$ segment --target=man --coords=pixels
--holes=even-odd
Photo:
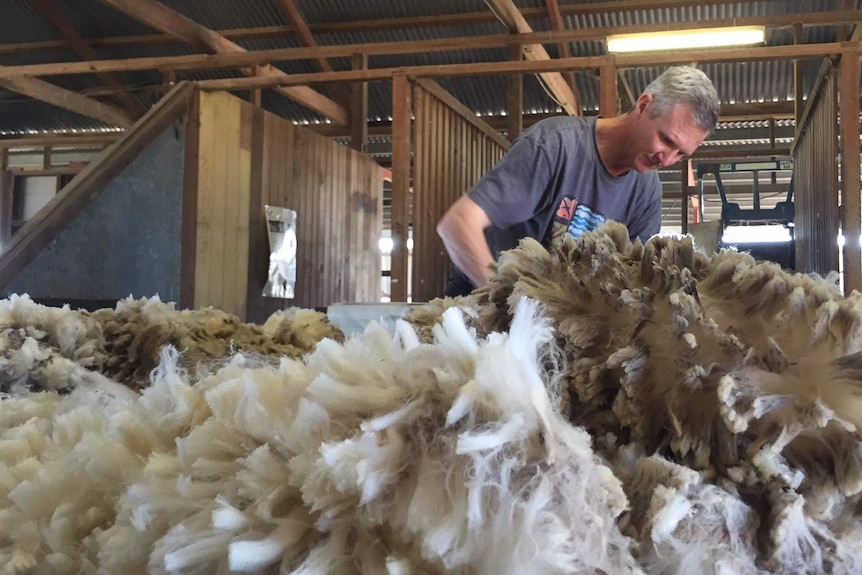
[[[446,291],[445,296],[465,295],[486,283],[490,274],[488,267],[500,252],[515,247],[521,238],[532,237],[547,246],[561,241],[566,233],[575,237],[609,219],[625,223],[632,238],[645,240],[659,231],[661,218],[661,186],[656,169],[671,165],[695,151],[718,122],[719,100],[714,86],[703,72],[691,66],[676,66],[668,69],[646,87],[629,113],[609,118],[555,117],[537,123],[518,138],[504,158],[472,188],[451,206],[438,224],[437,230],[457,270]]]

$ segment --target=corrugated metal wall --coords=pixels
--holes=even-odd
[[[413,215],[413,235],[414,241],[412,295],[413,301],[425,301],[442,296],[451,271],[451,265],[442,242],[436,232],[436,224],[450,205],[501,159],[508,148],[508,142],[433,82],[422,80],[415,85],[414,98]]]
[[[809,98],[809,112],[804,119],[793,150],[795,170],[795,208],[796,270],[802,272],[815,272],[822,275],[839,269],[839,253],[837,239],[839,224],[838,189],[838,103],[837,72],[826,60],[821,76],[822,81],[815,86],[816,90]]]

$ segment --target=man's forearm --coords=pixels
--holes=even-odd
[[[477,288],[486,284],[490,274],[488,267],[493,261],[493,257],[485,239],[484,230],[491,223],[484,211],[466,196],[462,196],[447,212],[437,226],[437,231],[442,240],[451,260],[470,280]]]
[[[468,278],[475,287],[481,287],[486,284],[490,276],[489,266],[493,263],[493,258],[491,253],[484,241],[483,235],[483,244],[476,249],[472,249],[454,242],[450,246],[444,237],[444,244],[452,261]]]

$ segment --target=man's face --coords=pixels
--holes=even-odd
[[[686,104],[677,104],[668,115],[652,117],[652,95],[643,95],[636,103],[642,110],[633,127],[632,139],[634,156],[632,168],[641,173],[674,164],[682,158],[691,155],[706,137],[706,132],[696,125],[693,119],[690,107]]]

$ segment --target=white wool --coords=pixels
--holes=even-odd
[[[615,516],[626,506],[620,483],[592,452],[588,433],[572,427],[553,407],[544,372],[554,334],[534,303],[519,304],[510,333],[478,339],[454,308],[429,344],[403,331],[394,337],[375,327],[343,344],[326,341],[305,358],[254,368],[239,358],[194,383],[180,366],[180,354],[167,347],[148,387],[139,397],[86,386],[63,398],[56,396],[49,402],[29,396],[15,416],[0,408],[0,422],[29,440],[13,444],[0,443],[0,485],[9,485],[14,513],[8,514],[15,544],[42,560],[50,554],[43,526],[51,520],[52,547],[78,550],[52,559],[52,565],[99,565],[100,573],[220,573],[274,569],[306,575],[353,568],[368,573],[560,573],[602,570],[615,573],[639,572],[626,540],[616,527]],[[85,547],[70,546],[78,534],[88,534]],[[58,429],[46,443],[45,428]],[[9,462],[27,455],[14,469]]]
[[[33,337],[27,336],[18,350],[13,353],[4,367],[5,370],[10,377],[21,377],[34,367],[37,362],[46,360],[49,356],[48,350],[40,347],[37,341]]]
[[[217,503],[221,506],[212,512],[212,525],[214,529],[225,531],[237,531],[247,526],[251,518],[231,505],[221,497],[217,497]]]
[[[308,530],[310,526],[308,522],[288,517],[279,521],[277,526],[268,537],[258,540],[242,540],[231,542],[229,549],[229,565],[231,570],[242,572],[250,572],[255,571],[280,560],[286,548],[296,543]]]
[[[410,567],[409,562],[403,559],[399,560],[391,557],[386,557],[386,565],[387,575],[412,575],[412,570]]]
[[[395,333],[397,337],[396,341],[407,351],[410,351],[420,346],[420,339],[411,325],[402,319],[397,319],[395,325]]]
[[[325,443],[319,448],[323,463],[328,466],[335,488],[340,491],[357,491],[361,493],[360,504],[366,503],[377,497],[382,491],[397,479],[397,473],[403,464],[401,460],[404,454],[403,449],[404,443],[396,433],[387,433],[385,441],[379,442],[377,433],[365,432],[355,439],[349,439],[336,443]]]
[[[411,401],[401,408],[371,420],[363,422],[360,427],[364,432],[381,431],[399,423],[405,422],[415,417],[415,412],[423,406],[419,401]]]
[[[177,550],[168,552],[164,556],[164,569],[169,573],[180,573],[199,564],[220,556],[229,542],[230,536],[226,534],[216,532],[200,534],[196,536],[194,541]]]
[[[771,498],[777,505],[778,512],[772,527],[772,539],[778,547],[773,551],[771,567],[792,568],[801,572],[815,572],[819,570],[822,563],[820,545],[807,526],[807,521],[803,513],[804,498],[792,493],[774,493]]]
[[[769,447],[764,447],[755,454],[752,458],[752,462],[765,478],[775,478],[779,479],[792,489],[797,489],[804,479],[805,475],[803,471],[790,467],[782,456]]]
[[[503,423],[499,425],[493,425],[480,432],[465,433],[459,436],[456,450],[457,454],[467,454],[484,450],[497,449],[511,442],[520,440],[529,435],[531,430],[528,421],[519,414],[515,414]]]
[[[653,495],[655,501],[661,501],[659,510],[653,515],[650,535],[655,542],[660,543],[666,540],[673,532],[681,521],[691,513],[692,505],[690,501],[675,490],[659,485]]]

